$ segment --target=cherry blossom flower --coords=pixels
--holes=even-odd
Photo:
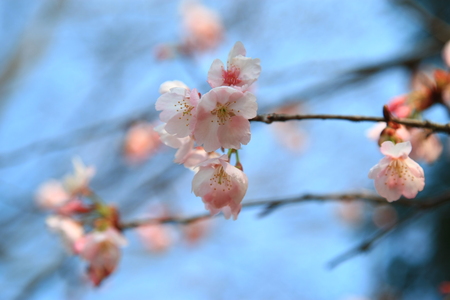
[[[223,25],[217,13],[210,9],[195,1],[184,1],[181,6],[182,21],[185,34],[185,40],[182,46],[182,50],[188,54],[189,54],[195,51],[203,51],[215,48],[222,40],[223,36]]]
[[[72,195],[86,195],[90,193],[89,183],[95,173],[95,167],[86,167],[83,163],[79,157],[73,159],[74,173],[66,176],[63,181],[63,185],[67,192]]]
[[[425,184],[424,179],[424,173],[422,168],[408,156],[412,149],[411,144],[409,141],[402,143],[395,144],[389,141],[385,141],[381,146],[380,151],[387,156],[380,160],[380,162],[371,169],[368,175],[370,179],[374,179],[375,188],[379,194],[390,202],[398,200],[402,194],[407,198],[414,198],[418,192],[423,190]]]
[[[257,109],[256,97],[248,91],[244,93],[231,87],[218,87],[213,89],[202,97],[197,108],[197,123],[193,133],[196,140],[199,145],[203,145],[205,151],[209,152],[214,151],[220,147],[229,148],[240,149],[242,144],[246,145],[250,140],[251,136],[249,119],[255,117]]]
[[[201,197],[206,209],[210,211],[212,215],[218,214],[221,210],[227,220],[232,216],[235,221],[241,209],[241,202],[247,190],[248,184],[247,176],[240,170],[228,163],[228,158],[226,154],[218,158],[213,158],[199,164],[199,170],[193,178],[192,186],[192,190],[196,196]]]
[[[442,144],[436,134],[431,134],[431,132],[427,130],[416,128],[410,128],[411,138],[410,140],[412,145],[412,150],[410,154],[410,157],[415,160],[422,160],[429,164],[432,163],[439,158],[443,150]]]
[[[124,154],[128,161],[132,163],[138,163],[143,161],[155,153],[161,144],[161,142],[158,133],[154,130],[154,126],[152,124],[143,122],[139,122],[132,126],[128,131],[126,135],[123,148],[124,150]]]
[[[63,185],[60,181],[54,180],[49,180],[41,185],[38,189],[35,196],[36,201],[39,207],[46,209],[53,210],[67,203],[71,197],[65,189]]]
[[[68,252],[73,253],[75,252],[74,246],[75,242],[83,236],[84,232],[82,225],[74,220],[68,217],[55,215],[51,215],[46,219],[46,223],[50,230],[57,233],[62,239],[64,245]]]
[[[76,253],[80,255],[84,259],[89,262],[88,273],[90,279],[95,286],[99,286],[103,279],[109,276],[115,269],[120,258],[120,251],[119,247],[125,246],[127,243],[126,239],[116,230],[110,227],[104,231],[94,231],[80,238],[76,241],[74,246]]]
[[[169,93],[172,88],[176,88],[176,87],[180,88],[184,88],[189,91],[189,87],[181,81],[175,80],[173,81],[166,81],[160,85],[159,92],[160,94]]]
[[[245,57],[246,51],[242,43],[237,41],[228,56],[227,65],[227,70],[224,69],[224,65],[222,61],[218,59],[214,60],[208,73],[208,82],[212,88],[223,86],[230,86],[239,88],[243,91],[246,91],[250,85],[258,79],[261,71],[260,60],[247,57]]]
[[[164,129],[170,134],[172,134],[179,138],[181,138],[189,136],[196,124],[196,112],[199,99],[199,95],[196,89],[189,91],[184,88],[177,87],[171,89],[170,92],[165,93],[160,96],[155,104],[156,110],[161,111],[160,116],[161,121],[166,122]]]

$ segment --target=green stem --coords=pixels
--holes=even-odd
[[[238,155],[238,150],[233,151],[235,152],[236,159],[236,163],[240,163],[239,154]]]

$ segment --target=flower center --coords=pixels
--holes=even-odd
[[[412,175],[408,167],[404,161],[403,159],[394,159],[394,160],[390,162],[388,166],[385,170],[385,174],[387,177],[385,184],[391,187],[398,185],[405,185],[405,181],[409,180],[414,181],[416,177]]]
[[[222,189],[222,191],[231,190],[232,186],[232,182],[230,177],[224,170],[222,166],[221,166],[217,168],[216,169],[213,176],[210,180],[211,181],[210,186],[216,185],[220,185],[218,187],[214,187],[214,191],[218,188]]]
[[[217,116],[217,121],[220,125],[224,125],[231,117],[235,116],[234,109],[230,109],[229,106],[232,103],[236,103],[236,101],[232,102],[228,102],[224,104],[217,103],[215,109],[211,111],[211,115],[212,114]]]
[[[234,86],[239,85],[240,82],[241,84],[241,80],[239,78],[240,73],[240,69],[232,65],[229,70],[224,70],[222,67],[222,76],[224,80],[223,85],[226,86]]]
[[[186,96],[180,101],[173,105],[175,106],[177,112],[181,112],[182,114],[183,115],[178,118],[181,119],[185,117],[186,117],[186,126],[189,126],[189,118],[192,117],[192,111],[194,108],[194,106],[190,105],[186,100],[191,98],[188,96]]]

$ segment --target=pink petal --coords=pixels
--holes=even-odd
[[[250,124],[248,120],[242,117],[238,116],[233,116],[225,125],[220,125],[218,129],[217,134],[220,144],[224,148],[229,148],[240,149],[242,144],[247,145],[251,138],[250,128]],[[206,148],[205,146],[205,150],[208,151]]]
[[[257,109],[258,107],[256,101],[256,96],[249,92],[245,92],[243,95],[239,92],[234,92],[230,97],[229,102],[233,102],[229,105],[229,108],[234,110],[235,114],[243,117],[249,119],[256,117],[257,113]],[[233,103],[235,101],[237,103]]]
[[[202,197],[210,191],[210,187],[209,182],[211,177],[212,178],[214,174],[214,168],[210,167],[201,167],[200,169],[195,175],[192,182],[192,191],[196,196],[201,197]]]
[[[233,65],[237,67],[240,71],[239,79],[244,83],[244,84],[239,84],[245,88],[249,86],[259,78],[261,72],[260,59],[254,59],[246,57],[239,57],[234,59],[231,63]]]
[[[235,43],[235,44],[229,53],[227,62],[230,63],[234,57],[241,56],[245,56],[246,54],[246,50],[242,42],[239,41]],[[227,67],[229,68],[229,64]]]
[[[188,115],[184,115],[181,113],[176,113],[172,118],[168,120],[165,126],[165,130],[170,134],[174,135],[175,137],[182,138],[186,137],[191,134],[190,126],[191,128],[190,123],[194,118],[193,116]]]
[[[161,111],[160,116],[160,120],[164,122],[168,122],[174,115],[178,114],[176,106],[179,102],[183,101],[186,93],[186,89],[182,88],[173,88],[169,93],[165,93],[158,98],[155,105],[156,110]]]
[[[222,61],[218,59],[215,59],[212,64],[208,73],[208,79],[207,81],[212,88],[218,87],[222,85],[224,81],[224,79],[222,75],[222,71],[224,70],[224,66]]]

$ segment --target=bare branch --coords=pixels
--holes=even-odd
[[[273,122],[282,122],[296,120],[309,120],[313,119],[330,120],[345,120],[355,122],[385,122],[385,118],[381,117],[342,115],[320,114],[295,115],[277,114],[273,113],[271,114],[259,115],[249,121],[257,122],[261,122],[269,124]],[[445,124],[435,123],[430,122],[426,120],[424,121],[409,119],[404,119],[392,118],[391,121],[400,124],[411,127],[424,128],[433,130],[435,132],[440,132],[450,134],[450,123]]]
[[[345,201],[364,200],[376,204],[386,204],[386,199],[375,194],[363,193],[347,193],[339,194],[307,194],[296,197],[281,199],[271,199],[267,200],[251,201],[242,204],[242,208],[258,207],[261,206],[265,207],[259,216],[265,216],[284,205],[290,204],[301,203],[309,201]],[[120,227],[123,230],[150,224],[164,224],[168,223],[187,224],[203,219],[213,217],[207,213],[199,215],[185,218],[181,217],[158,218],[146,219],[122,223]],[[409,207],[414,207],[421,208],[425,204],[415,200],[401,199],[396,202],[397,204]]]

